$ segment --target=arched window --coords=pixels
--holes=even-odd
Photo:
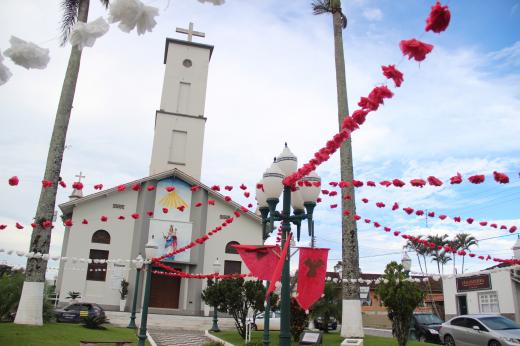
[[[97,230],[92,236],[91,242],[93,243],[110,244],[110,241],[111,239],[110,235],[107,231],[103,230]]]
[[[236,241],[232,241],[228,243],[227,244],[225,248],[225,253],[234,254],[238,254],[237,250],[231,245],[241,245]]]

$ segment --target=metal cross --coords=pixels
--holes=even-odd
[[[79,175],[76,175],[74,176],[78,178],[78,182],[81,182],[81,178],[85,178],[87,176],[83,176],[81,171],[80,170]]]
[[[193,36],[204,37],[205,37],[205,33],[196,31],[193,30],[193,23],[191,22],[189,23],[189,27],[188,29],[176,28],[176,32],[186,34],[188,35],[188,37],[187,41],[191,42]]]

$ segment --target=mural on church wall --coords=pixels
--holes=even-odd
[[[179,179],[173,178],[167,178],[158,182],[155,203],[154,215],[156,219],[172,221],[180,221],[189,222],[192,191],[191,190],[191,185]],[[164,212],[163,208],[167,208],[167,213]]]
[[[159,247],[159,256],[161,256],[172,252],[186,245],[191,242],[192,232],[192,223],[161,220],[151,220],[150,224],[149,237],[153,236],[155,241]],[[190,262],[190,250],[188,250],[164,259],[164,261],[186,262]]]

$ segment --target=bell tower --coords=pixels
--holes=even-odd
[[[156,112],[154,137],[150,169],[150,175],[159,173],[176,168],[200,181],[205,125],[206,120],[204,113],[209,63],[214,46],[192,42],[192,36],[204,37],[205,34],[193,30],[193,23],[189,23],[189,29],[176,28],[176,32],[187,34],[187,40],[182,40],[167,38],[164,57],[165,71],[160,109]]]

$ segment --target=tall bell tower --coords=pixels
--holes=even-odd
[[[160,109],[156,112],[154,137],[150,169],[150,175],[159,173],[176,168],[200,181],[201,171],[205,124],[206,120],[204,113],[209,63],[214,46],[192,42],[192,36],[205,37],[204,33],[193,31],[193,23],[189,23],[189,29],[176,28],[176,31],[187,35],[187,40],[182,40],[167,38],[164,57],[165,71]]]

